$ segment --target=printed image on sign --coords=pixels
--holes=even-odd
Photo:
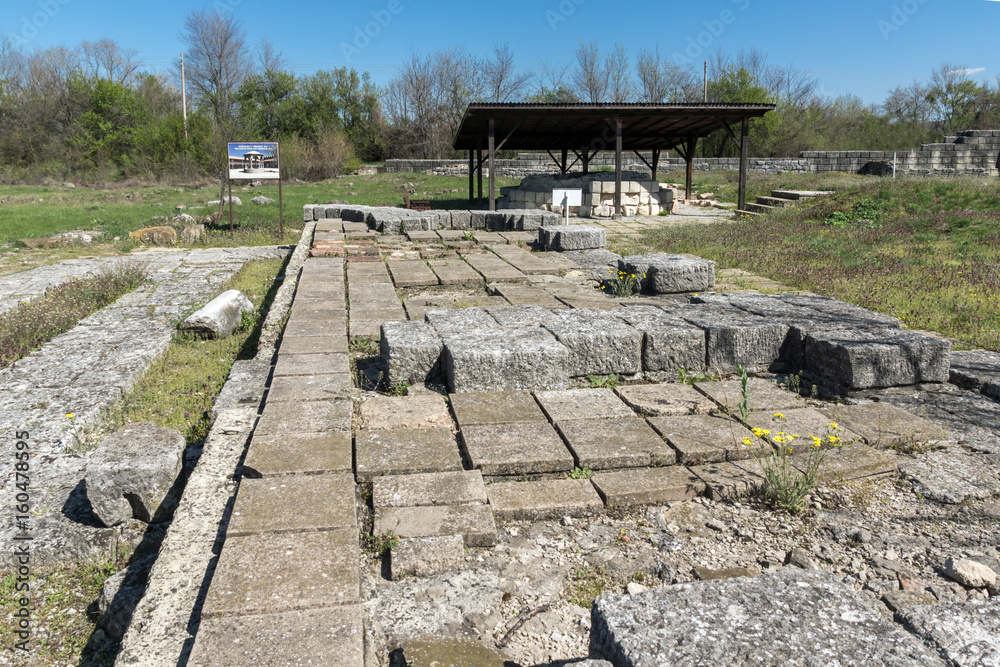
[[[263,142],[261,143],[228,143],[229,176],[230,180],[243,179],[280,179],[279,162],[279,144],[275,142]]]

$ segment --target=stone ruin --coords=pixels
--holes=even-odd
[[[609,218],[614,216],[615,206],[615,174],[606,172],[561,176],[547,174],[529,175],[516,187],[502,187],[499,208],[551,211],[562,215],[563,208],[560,202],[552,202],[552,190],[566,188],[583,190],[583,205],[570,207],[570,214],[582,217]],[[649,175],[636,172],[623,172],[621,185],[624,214],[628,216],[657,216],[663,211],[674,212],[679,198],[675,187],[649,179]]]

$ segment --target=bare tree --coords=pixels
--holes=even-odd
[[[634,96],[634,85],[631,77],[628,53],[624,45],[616,43],[613,50],[609,53],[606,59],[606,66],[608,86],[608,94],[612,102],[619,104],[628,103]]]
[[[242,81],[251,70],[251,63],[247,46],[245,30],[240,22],[218,10],[190,12],[186,17],[180,38],[187,45],[186,64],[188,82],[200,103],[210,107],[218,124],[230,123],[235,116],[233,108],[234,95]]]
[[[136,49],[123,49],[114,41],[105,37],[95,42],[82,42],[80,46],[80,57],[84,74],[92,78],[104,78],[122,85],[131,86],[134,82],[134,78],[142,64]]]
[[[507,42],[494,44],[492,59],[484,59],[481,63],[481,69],[484,78],[483,85],[486,97],[484,101],[500,103],[517,101],[524,98],[529,83],[533,75],[529,72],[518,73],[514,65],[514,57]]]
[[[602,66],[598,44],[595,40],[585,44],[581,41],[580,45],[576,51],[577,68],[573,71],[572,80],[577,96],[582,100],[592,103],[599,103],[605,100],[608,89],[608,73]]]
[[[653,52],[642,50],[638,55],[635,67],[639,83],[639,97],[641,101],[649,103],[676,103],[695,98],[696,94],[700,94],[700,85],[691,69],[669,61],[657,48]]]
[[[257,61],[259,72],[263,74],[280,71],[287,66],[287,62],[280,51],[277,50],[267,37],[261,39],[257,49]]]
[[[933,109],[927,98],[929,90],[928,86],[915,81],[907,86],[899,86],[889,91],[888,96],[882,106],[884,113],[896,119],[909,121],[922,124],[930,121]]]

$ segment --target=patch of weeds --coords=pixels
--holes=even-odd
[[[0,315],[0,368],[6,367],[29,354],[53,338],[76,326],[81,320],[115,302],[119,297],[138,288],[148,280],[150,269],[146,264],[137,262],[122,262],[104,269],[94,276],[73,280],[50,288],[42,295],[29,301],[23,302]]]
[[[349,348],[352,353],[356,353],[363,356],[378,356],[380,353],[379,342],[372,337],[367,336],[354,339],[350,341]]]
[[[741,395],[741,399],[738,405],[741,420],[744,425],[748,423],[750,409],[749,382],[745,368],[740,365],[738,368],[740,379]]]
[[[571,479],[589,479],[594,475],[594,471],[586,467],[575,467],[567,473],[567,477]]]
[[[611,577],[606,573],[585,564],[575,568],[570,576],[570,579],[564,591],[565,598],[573,604],[588,609],[592,606],[594,599],[603,593],[605,589],[613,583]]]
[[[615,374],[610,374],[605,376],[599,375],[588,375],[587,378],[591,388],[614,388],[619,386],[622,384],[619,376]]]
[[[617,298],[623,298],[635,296],[640,292],[641,284],[641,280],[646,278],[646,274],[635,274],[609,268],[608,270],[612,277],[603,285],[601,285],[601,289],[605,290],[609,287],[613,296]]]
[[[396,383],[387,387],[383,393],[389,396],[399,397],[406,396],[408,392],[409,384],[402,381]]]
[[[683,368],[678,368],[678,375],[680,383],[691,385],[701,382],[712,382],[719,381],[720,377],[700,372],[691,372]]]
[[[801,470],[793,465],[791,459],[794,450],[793,443],[802,436],[781,431],[773,435],[772,430],[756,428],[752,431],[757,437],[764,438],[773,446],[769,454],[754,454],[765,476],[762,491],[764,501],[772,507],[796,515],[805,509],[805,499],[815,486],[819,470],[830,449],[843,445],[840,436],[834,435],[842,429],[832,421],[828,426],[828,435],[824,438],[813,435],[807,437],[812,443],[803,461],[805,469]],[[780,413],[774,413],[772,420],[781,424],[788,420]],[[743,444],[749,447],[753,444],[750,438],[743,438]]]
[[[920,454],[936,450],[941,447],[937,444],[920,440],[915,436],[911,435],[906,437],[902,440],[891,443],[888,448],[900,454],[913,457]]]
[[[366,552],[369,553],[373,560],[380,558],[397,546],[399,542],[399,537],[395,534],[393,530],[388,530],[379,535],[372,532],[366,532],[362,533],[363,545]]]

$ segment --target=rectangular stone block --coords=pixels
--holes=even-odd
[[[466,230],[471,228],[471,211],[464,211],[454,210],[450,212],[450,227],[457,230]]]
[[[353,472],[353,456],[352,439],[349,432],[330,431],[316,434],[289,434],[266,436],[254,434],[244,465],[244,473],[249,477],[271,477],[284,475]]]
[[[610,312],[643,334],[643,346],[642,350],[643,370],[654,373],[675,373],[680,369],[692,371],[704,371],[706,362],[706,336],[705,331],[667,313],[660,308],[643,306],[627,306]]]
[[[526,327],[536,327],[553,318],[551,310],[535,305],[525,304],[514,306],[506,306],[487,308],[486,312],[491,316],[503,327],[511,327],[515,328]],[[566,308],[563,304],[557,301],[559,309]]]
[[[338,335],[319,337],[314,336],[306,337],[283,336],[278,344],[279,355],[283,356],[298,355],[315,355],[333,353],[347,353],[348,346],[346,337]]]
[[[597,473],[590,479],[608,507],[635,505],[663,504],[689,499],[704,493],[706,484],[684,466],[668,466],[657,468],[647,468],[635,470]]]
[[[202,619],[219,615],[275,613],[299,609],[354,604],[361,602],[360,585],[358,534],[356,528],[324,531],[281,534],[262,534],[226,539],[202,612]]]
[[[493,424],[524,423],[547,423],[546,416],[528,391],[497,391],[495,392],[473,392],[453,394],[449,396],[450,404],[460,428],[464,429],[470,426]]]
[[[665,384],[635,385],[619,387],[615,390],[625,403],[641,415],[652,417],[694,414],[706,414],[715,409],[716,405],[693,387],[686,384]]]
[[[901,447],[911,447],[918,444],[926,445],[948,440],[949,434],[947,429],[886,402],[874,402],[857,405],[837,405],[820,411],[832,421],[863,437],[868,444],[880,448]]]
[[[553,422],[583,419],[634,418],[635,414],[611,389],[601,388],[590,388],[555,391],[544,391],[535,393],[537,400]]]
[[[575,466],[573,457],[553,428],[547,423],[516,423],[470,426],[461,428],[461,434],[466,453],[474,468],[480,469],[484,475],[513,475],[569,471]]]
[[[287,376],[311,376],[325,374],[335,374],[340,375],[350,373],[350,368],[348,356],[346,352],[340,353],[333,353],[290,355],[279,355],[273,374],[275,378]]]
[[[715,263],[711,261],[682,255],[661,254],[627,256],[622,258],[620,269],[641,278],[643,289],[659,294],[665,294],[709,291],[715,286]]]
[[[357,529],[354,480],[351,474],[300,475],[272,478],[242,480],[227,530],[227,537],[266,533],[276,533],[343,528]]]
[[[425,318],[427,322],[439,335],[452,334],[460,335],[466,332],[483,329],[499,329],[499,326],[493,318],[480,308],[460,308],[444,310],[430,310],[425,313]]]
[[[733,373],[740,365],[749,371],[767,371],[782,368],[782,353],[789,329],[787,325],[750,314],[735,308],[725,308],[693,305],[668,308],[667,311],[706,331],[706,365],[710,371],[718,373]]]
[[[404,322],[388,322],[381,325],[380,346],[380,355],[383,367],[386,368],[390,386],[401,383],[414,384],[423,384],[430,381],[435,381],[441,376],[442,368],[440,363],[443,347],[443,343],[435,330],[425,322],[412,320]]]
[[[360,410],[361,430],[374,430],[453,427],[453,423],[444,398],[435,392],[417,395],[397,396],[385,396],[379,395],[368,398],[361,403]]]
[[[750,411],[769,411],[773,412],[808,407],[806,401],[799,395],[784,389],[772,382],[759,378],[749,378],[747,388]],[[694,388],[716,403],[721,409],[726,410],[735,415],[739,415],[739,405],[743,398],[741,381],[736,379],[695,383]]]
[[[406,577],[425,577],[459,569],[464,561],[466,551],[463,535],[443,535],[432,537],[406,538],[401,540],[392,548],[390,556],[391,578],[396,581]]]
[[[618,468],[673,465],[676,461],[676,453],[642,418],[632,416],[603,419],[583,419],[559,421],[557,425],[573,454],[578,467],[598,470]]]
[[[464,261],[460,259],[429,259],[428,264],[437,276],[441,285],[482,285],[483,279],[481,275]]]
[[[332,373],[330,374],[294,376],[279,376],[272,378],[266,400],[273,403],[288,402],[321,401],[351,398],[352,378],[349,373]]]
[[[438,278],[422,260],[416,259],[414,260],[393,260],[387,262],[394,284],[398,287],[431,286],[438,285]]]
[[[419,472],[426,473],[462,470],[462,461],[454,435],[449,427],[426,428],[360,431],[355,437],[356,473],[359,482],[367,482],[382,475],[402,475]]]
[[[603,502],[589,480],[562,479],[521,482],[507,482],[490,484],[488,488],[489,502],[497,517],[501,519],[534,521],[560,518],[565,516],[576,517],[592,516],[601,513],[604,508]]]
[[[665,438],[678,453],[678,459],[681,463],[695,465],[700,463],[719,462],[749,458],[756,452],[769,452],[771,448],[756,437],[736,420],[728,419],[723,416],[699,415],[683,415],[685,416],[649,418],[649,422],[658,433]],[[748,446],[744,442],[744,437],[752,443]]]
[[[894,474],[897,470],[897,461],[899,457],[891,450],[880,450],[858,443],[828,450],[817,472],[817,483],[822,484],[839,481],[848,481],[875,476]],[[789,458],[792,465],[804,473],[808,466],[807,455],[802,454]]]
[[[495,255],[482,253],[470,253],[462,253],[462,258],[489,282],[505,281],[510,282],[526,282],[528,279],[526,275]]]
[[[350,431],[353,408],[351,400],[334,400],[330,401],[294,403],[274,403],[265,405],[265,409],[256,426],[255,433],[261,435],[282,435],[292,433],[320,433],[330,431]]]
[[[781,433],[800,436],[787,444],[795,453],[808,451],[813,445],[812,437],[816,437],[825,442],[829,442],[829,435],[838,438],[845,444],[859,443],[862,439],[858,435],[838,424],[839,429],[831,426],[832,421],[829,416],[809,406],[780,411],[757,411],[749,413],[748,422],[750,427],[770,431],[770,437],[773,439]]]
[[[372,503],[374,508],[391,507],[409,507],[438,505],[487,504],[486,487],[480,470],[467,471],[463,470],[449,472],[408,474],[378,477],[373,480]]]
[[[491,508],[487,505],[450,505],[448,506],[398,507],[383,508],[376,511],[374,527],[377,534],[384,534],[391,530],[396,536],[404,539],[453,535],[462,535],[465,546],[478,547],[493,547],[497,540],[496,526]]]
[[[533,305],[549,309],[564,309],[565,307],[561,302],[549,293],[539,287],[521,284],[491,283],[489,287],[494,292],[502,296],[511,304],[515,306],[522,305]]]
[[[691,467],[690,470],[705,482],[708,495],[714,500],[720,501],[750,498],[763,486],[765,480],[763,471],[757,461],[752,459],[742,461],[717,463],[708,463]]]
[[[605,248],[607,243],[606,232],[603,227],[584,225],[564,225],[556,226],[540,227],[538,231],[538,239],[543,248],[550,251],[575,251]]]
[[[561,389],[567,386],[569,375],[568,368],[570,351],[548,331],[535,327],[517,329],[513,328],[501,328],[490,318],[496,328],[471,330],[443,335],[443,365],[450,392],[489,391],[526,389],[532,390]]]
[[[244,616],[207,618],[201,621],[188,664],[192,667],[230,667],[234,665],[272,665],[325,664],[360,665],[364,662],[363,613],[360,605],[343,606]]]
[[[951,343],[944,339],[903,329],[866,329],[823,332],[812,332],[806,337],[804,358],[805,370],[819,381],[854,390],[909,385],[920,383],[947,382],[949,378]]]
[[[544,324],[543,328],[551,332],[569,350],[568,371],[570,376],[604,375],[608,374],[631,375],[639,373],[642,368],[642,334],[620,320],[598,309],[585,308],[553,312],[554,319]]]

